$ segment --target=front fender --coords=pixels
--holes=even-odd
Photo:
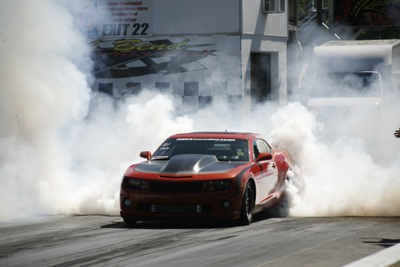
[[[252,165],[245,168],[241,171],[239,173],[236,177],[235,180],[235,197],[241,196],[243,192],[243,188],[249,179],[252,179],[252,175],[253,171],[251,171],[255,168],[260,168],[260,164],[255,164],[257,165]],[[256,183],[254,180],[254,182],[256,188]],[[254,189],[257,191],[257,188]]]

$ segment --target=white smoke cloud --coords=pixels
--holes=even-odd
[[[56,213],[53,202],[57,201],[55,188],[60,188],[67,183],[64,161],[58,144],[57,135],[59,128],[69,121],[78,120],[86,115],[89,96],[87,77],[77,66],[78,61],[88,52],[83,39],[78,35],[73,25],[73,18],[59,2],[53,1],[1,1],[0,6],[0,48],[3,52],[0,68],[0,156],[1,182],[7,186],[2,186],[0,190],[1,197],[0,210],[2,220],[38,213]]]
[[[382,116],[363,124],[360,120],[366,115],[361,116],[356,112],[343,121],[343,128],[339,131],[342,135],[331,137],[331,142],[319,142],[324,138],[320,136],[332,134],[323,130],[323,124],[317,122],[317,117],[298,103],[293,103],[281,109],[272,117],[275,127],[270,133],[272,144],[277,148],[286,149],[290,154],[294,164],[295,179],[293,183],[288,184],[288,190],[290,202],[289,216],[400,216],[400,196],[398,192],[400,188],[400,155],[396,152],[399,140],[393,137],[395,121],[382,121]],[[368,140],[371,133],[376,138]],[[378,126],[386,130],[383,134]]]
[[[400,198],[397,193],[400,189],[400,156],[398,152],[399,140],[393,137],[393,133],[400,125],[400,102],[399,91],[387,85],[388,77],[382,77],[384,101],[380,101],[380,105],[371,106],[345,107],[326,106],[314,107],[315,113],[298,104],[293,103],[279,110],[272,118],[275,128],[269,133],[274,145],[288,150],[295,164],[295,170],[296,177],[293,183],[288,183],[288,190],[290,197],[289,215],[294,216],[398,216],[400,212],[399,204]],[[376,97],[381,84],[377,80],[367,86],[361,86],[356,90],[357,85],[368,84],[359,77],[365,74],[344,75],[339,72],[337,77],[329,81],[321,72],[315,72],[310,68],[307,84],[300,89],[302,102],[307,103],[308,98],[316,98],[321,97],[327,99],[331,97],[342,98],[358,98],[365,101],[366,93],[369,89],[370,96]],[[342,72],[347,66],[336,65],[333,67]],[[322,69],[326,72],[332,66],[325,62]],[[318,62],[314,59],[313,64],[318,66]]]

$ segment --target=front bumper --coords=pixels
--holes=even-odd
[[[193,218],[226,219],[231,220],[240,218],[241,202],[241,197],[235,197],[233,189],[221,191],[205,192],[177,193],[157,192],[125,189],[122,187],[120,195],[120,213],[122,218],[133,218],[139,220],[147,220],[167,218]],[[127,198],[132,202],[129,207],[124,206],[123,201]],[[225,201],[230,201],[230,208],[224,208],[221,203]]]

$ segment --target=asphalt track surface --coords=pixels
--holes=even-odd
[[[17,225],[14,223],[0,224],[0,266],[164,266],[308,266],[342,266],[396,244],[400,242],[400,217],[345,217],[323,218],[274,218],[263,214],[255,217],[255,221],[249,226],[239,226],[213,221],[169,221],[139,222],[136,226],[131,228],[125,225],[120,217],[98,216],[64,216],[44,217],[38,220],[21,223]]]

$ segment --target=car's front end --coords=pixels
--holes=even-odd
[[[141,220],[163,218],[205,218],[228,219],[236,219],[240,218],[241,196],[235,196],[235,177],[222,174],[206,174],[177,176],[132,172],[128,172],[122,182],[120,196],[121,216],[124,218],[132,218],[136,220]]]

